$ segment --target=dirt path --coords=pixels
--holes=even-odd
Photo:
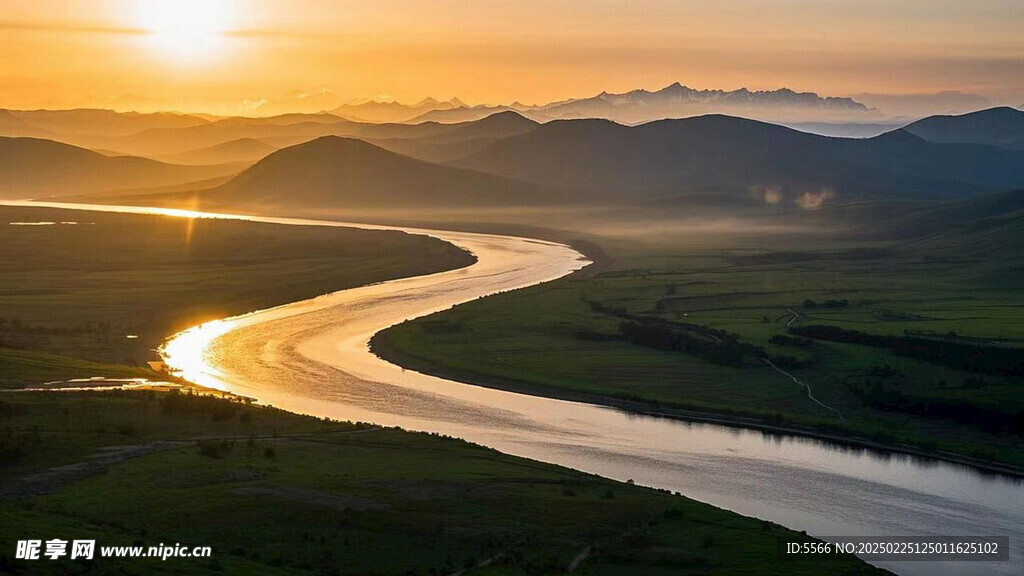
[[[60,466],[14,479],[0,486],[0,499],[15,498],[45,494],[83,479],[105,473],[111,466],[124,461],[155,453],[195,445],[194,441],[155,441],[140,445],[112,446],[102,448],[87,457],[85,461]]]
[[[767,358],[761,358],[762,361],[778,372],[786,376],[797,384],[806,389],[807,397],[812,401],[822,407],[836,414],[842,422],[844,419],[842,413],[838,410],[823,403],[813,396],[810,386],[808,384],[804,383],[789,373],[779,368]]]
[[[792,314],[792,318],[784,325],[788,328],[796,321],[801,318],[800,314],[794,310],[790,308],[786,308],[786,311]]]
[[[592,546],[585,546],[580,552],[577,556],[573,558],[568,568],[568,572],[573,572],[577,570],[582,563],[584,561],[588,558],[592,550]]]

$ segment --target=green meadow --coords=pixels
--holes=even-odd
[[[611,261],[587,273],[524,290],[493,296],[392,328],[375,338],[376,350],[419,369],[486,385],[662,412],[696,411],[757,417],[762,423],[874,443],[1024,466],[1024,380],[1018,375],[965,370],[876,347],[797,336],[802,327],[829,326],[874,335],[991,347],[1011,355],[1024,344],[1024,297],[1008,279],[1021,276],[1015,260],[975,235],[952,232],[909,241],[828,236],[812,232],[765,234],[677,232],[663,234],[589,237]],[[833,410],[817,405],[790,376],[809,386],[814,397]],[[772,368],[760,358],[768,358],[788,376]]]
[[[101,370],[93,363],[138,366],[157,358],[153,350],[168,336],[202,322],[308,298],[333,291],[404,276],[424,274],[467,265],[473,261],[470,255],[438,240],[394,232],[375,232],[346,228],[301,227],[222,220],[177,218],[38,208],[0,207],[0,366],[0,387],[71,377],[139,375],[135,368],[105,368]],[[50,225],[13,225],[9,222],[55,222]]]
[[[851,556],[781,556],[784,543],[812,539],[768,522],[747,518],[675,495],[510,456],[450,438],[311,418],[223,399],[151,392],[43,393],[7,395],[0,406],[0,431],[5,461],[0,472],[0,571],[12,574],[64,573],[199,574],[562,574],[571,571],[583,574],[778,574],[881,574]],[[14,541],[28,538],[96,539],[98,546],[160,545],[212,546],[211,558],[58,560],[14,561]],[[32,476],[50,466],[94,462],[74,478]],[[97,468],[94,454],[103,454],[106,464]]]
[[[194,323],[364,283],[466,265],[467,255],[441,242],[399,234],[313,228],[287,228],[242,222],[184,221],[158,217],[5,208],[0,211],[9,221],[77,220],[79,224],[1,227],[6,258],[0,268],[4,348],[0,349],[0,571],[6,574],[359,574],[612,574],[775,574],[781,565],[791,574],[882,574],[851,556],[782,558],[783,543],[811,541],[806,535],[664,492],[506,455],[455,439],[302,416],[233,399],[154,391],[22,392],[15,388],[50,380],[91,376],[164,378],[139,365],[164,336]],[[95,539],[98,546],[211,546],[210,558],[44,559],[32,561],[14,559],[17,540]]]

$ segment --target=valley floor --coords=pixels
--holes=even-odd
[[[499,388],[615,406],[628,410],[777,431],[932,456],[1018,475],[1024,472],[1024,383],[1017,374],[981,366],[956,366],[949,360],[961,345],[972,351],[980,346],[1010,355],[1024,340],[1021,293],[1006,286],[1006,274],[1015,273],[986,259],[925,244],[829,239],[807,234],[776,235],[690,234],[684,232],[660,237],[591,237],[610,261],[603,268],[545,285],[484,299],[394,327],[374,337],[376,353],[431,374]],[[947,361],[923,356],[908,347],[923,341],[927,347],[945,346]],[[822,332],[820,325],[841,328],[843,340]]]
[[[145,574],[456,574],[679,574],[775,574],[782,562],[789,574],[872,574],[881,572],[850,556],[780,558],[784,542],[813,541],[806,535],[674,495],[514,457],[454,439],[301,416],[243,401],[157,391],[23,392],[16,388],[43,380],[93,376],[156,377],[154,373],[125,361],[137,339],[151,344],[157,330],[207,314],[301,298],[341,279],[341,286],[462,265],[466,255],[443,245],[401,235],[346,234],[332,246],[328,230],[282,238],[270,228],[241,223],[197,223],[198,232],[162,218],[97,215],[89,229],[59,225],[4,229],[18,241],[3,244],[9,266],[0,276],[5,324],[0,419],[0,571],[11,574],[114,572]],[[172,543],[213,547],[210,559],[19,560],[13,557],[18,539],[95,539],[98,546],[153,546]],[[67,215],[18,212],[9,218],[60,221]],[[188,305],[184,317],[166,312],[174,302]],[[49,234],[45,241],[16,235]]]

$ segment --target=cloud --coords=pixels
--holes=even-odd
[[[56,22],[50,23],[28,22],[6,22],[0,21],[0,29],[13,31],[36,32],[61,32],[107,34],[141,35],[150,33],[146,30],[135,28]]]
[[[778,205],[783,199],[783,189],[780,185],[766,186],[755,185],[750,188],[751,195],[752,197],[769,205]]]
[[[268,97],[251,98],[243,101],[242,108],[245,114],[255,114],[263,116],[270,116],[291,113],[317,113],[339,107],[343,101],[339,95],[324,88],[313,92],[296,89],[290,90],[276,96]]]
[[[796,200],[797,206],[805,210],[816,210],[822,207],[826,201],[835,197],[835,192],[829,188],[824,188],[816,192],[803,192]]]

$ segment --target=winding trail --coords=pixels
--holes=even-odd
[[[816,404],[837,415],[842,422],[844,419],[842,414],[839,410],[825,404],[813,396],[811,389],[809,385],[801,381],[791,374],[783,370],[777,366],[767,358],[761,358],[761,360],[773,369],[781,374],[786,376],[801,387],[805,388],[807,397]]]
[[[792,314],[792,316],[786,324],[787,328],[791,326],[794,322],[801,318],[800,314],[794,310],[790,308],[786,308],[786,311]]]

